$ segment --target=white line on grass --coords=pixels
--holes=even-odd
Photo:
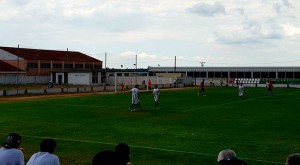
[[[196,110],[198,110],[202,109],[215,107],[222,106],[226,105],[240,102],[244,102],[251,101],[264,98],[267,98],[267,96],[259,96],[261,97],[257,97],[246,99],[242,101],[238,100],[230,102],[227,102],[225,103],[212,105],[200,107],[186,110],[184,111],[180,111],[183,112],[188,112]],[[275,96],[291,95],[291,93],[285,93],[283,94],[279,94]],[[266,101],[270,101],[271,100],[264,100]],[[273,101],[277,99],[275,99],[271,101]],[[295,93],[297,92],[292,92]],[[298,98],[293,98],[296,99]]]
[[[199,155],[215,157],[217,156],[215,154],[211,154],[198,152],[185,151],[179,150],[166,149],[162,148],[154,147],[140,146],[130,145],[130,147],[135,148],[148,149],[152,150],[156,150],[170,152],[180,153],[189,154]],[[51,138],[53,139],[65,141],[76,142],[86,143],[99,144],[112,145],[114,146],[118,144],[113,143],[101,142],[85,140],[67,139],[62,138],[44,137],[40,136],[36,136],[22,135],[24,137],[34,138],[45,139]],[[271,161],[259,160],[260,159],[243,158],[241,157],[242,159],[247,160],[253,161],[266,163],[279,164],[283,164],[285,163]]]

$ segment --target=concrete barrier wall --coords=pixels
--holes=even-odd
[[[112,86],[106,86],[102,85],[104,86],[97,86],[81,87],[75,88],[77,87],[67,88],[54,88],[36,89],[32,89],[28,90],[24,89],[12,90],[0,90],[0,97],[3,96],[25,95],[36,95],[49,94],[70,93],[74,93],[95,92],[109,92],[107,91],[114,92],[116,87]],[[181,88],[185,87],[185,84],[158,84],[158,87],[162,89],[167,88]],[[292,84],[293,85],[281,84],[274,84],[275,89],[276,88],[288,88],[286,87],[293,88],[300,88],[300,85]],[[243,84],[244,86],[249,87],[253,87],[266,88],[266,84]],[[130,86],[126,86],[129,88],[125,89],[126,91],[130,90],[133,86],[134,85]],[[141,88],[142,90],[146,90],[146,88]],[[236,85],[236,83],[233,87],[238,87]],[[230,83],[229,87],[232,87]],[[119,91],[121,89],[118,89],[118,93]]]

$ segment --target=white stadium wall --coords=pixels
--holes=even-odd
[[[68,73],[68,78],[69,84],[84,85],[91,85],[91,73]]]
[[[150,77],[144,76],[117,76],[116,79],[117,82],[116,83],[118,85],[122,83],[125,85],[127,85],[132,86],[137,84],[138,85],[142,85],[143,80],[145,80],[145,84],[146,86],[149,79],[150,79],[153,85],[156,84],[173,84],[174,82],[174,80],[172,78],[164,77],[148,76]],[[113,76],[109,76],[107,80],[107,84],[109,85],[113,85],[115,84],[115,77]]]
[[[16,74],[10,73],[6,73],[8,74],[0,74],[0,84],[45,84],[49,82],[50,78],[50,76],[28,76],[25,74],[20,74],[17,76]]]

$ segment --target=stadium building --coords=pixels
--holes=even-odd
[[[47,83],[50,81],[57,84],[76,84],[89,85],[100,84],[105,78],[105,74],[102,69],[102,61],[96,59],[80,52],[70,51],[45,50],[37,49],[20,48],[12,47],[0,47],[0,84],[31,84],[29,83],[40,84]]]
[[[283,83],[300,84],[300,67],[148,67],[149,76],[154,76],[158,74],[176,73],[180,73],[184,77],[192,77],[195,79],[203,79],[201,78],[210,79],[210,78],[217,79],[223,79],[227,78],[232,79],[236,79],[251,83],[263,83],[267,78],[277,83]]]

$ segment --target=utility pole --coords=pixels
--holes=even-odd
[[[174,68],[174,72],[176,72],[176,55],[175,57],[175,63]]]
[[[68,91],[68,87],[69,83],[68,74],[66,74],[67,76],[66,81],[67,79],[67,93]],[[66,51],[67,55],[67,61],[68,63],[69,58],[69,54],[68,49],[67,47],[67,53]],[[67,73],[69,73],[68,70]],[[67,64],[67,65],[68,65],[69,64]],[[65,81],[65,83],[66,83],[66,82]]]
[[[17,94],[18,96],[19,82],[19,53],[20,55],[19,50],[19,45],[18,43],[18,47],[17,60],[17,73],[16,77],[17,85]]]
[[[105,78],[104,85],[104,89],[106,89],[107,77],[107,54],[105,51]]]
[[[137,54],[136,57],[135,62],[135,66],[136,78],[136,85],[137,83]]]

